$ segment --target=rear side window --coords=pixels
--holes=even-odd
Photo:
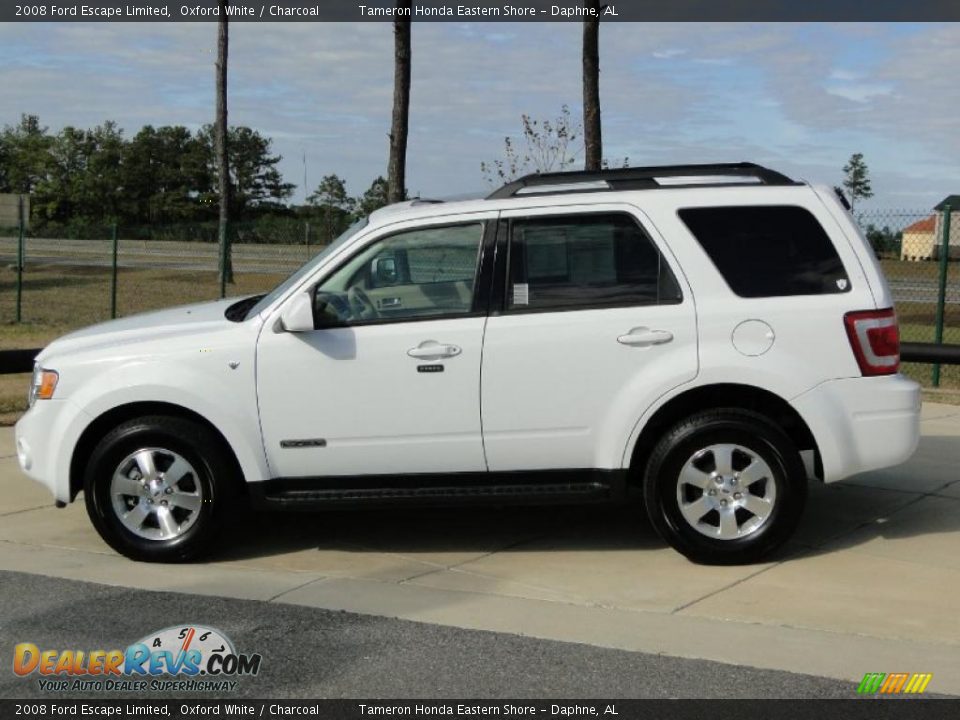
[[[554,216],[512,220],[510,226],[508,308],[513,311],[579,309],[594,307],[645,305],[679,303],[682,299],[677,282],[655,246],[635,220],[623,213],[571,216]]]
[[[849,279],[830,239],[816,218],[808,210],[793,206],[742,206],[730,207],[689,208],[678,211],[680,217],[708,255],[735,294],[745,298],[842,293],[850,289]]]

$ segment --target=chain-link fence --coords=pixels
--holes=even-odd
[[[78,232],[25,231],[21,249],[18,228],[0,228],[0,322],[6,330],[0,333],[0,348],[23,347],[22,338],[37,336],[40,342],[72,328],[151,309],[215,299],[222,295],[239,296],[267,291],[324,247],[329,237],[310,223],[284,221],[271,224],[239,224],[230,228],[230,255],[234,280],[221,288],[219,272],[221,262],[216,225],[196,225],[141,227],[85,227]]]
[[[25,232],[20,263],[18,228],[0,228],[0,349],[39,346],[69,329],[146,310],[219,298],[221,294],[216,224],[197,225],[82,228]],[[872,209],[853,213],[874,249],[888,278],[898,312],[902,341],[960,343],[960,262],[960,218],[957,212]],[[227,297],[266,292],[321,249],[328,242],[331,229],[298,220],[281,218],[230,226],[233,281],[224,287]],[[903,371],[929,385],[934,381],[932,366],[906,363]],[[960,389],[960,367],[943,366],[938,384]]]
[[[947,206],[933,211],[881,210],[855,211],[854,215],[880,261],[892,292],[897,311],[902,342],[960,344],[960,262],[960,208],[951,209]],[[904,362],[903,372],[926,384],[960,389],[960,366],[934,366]]]

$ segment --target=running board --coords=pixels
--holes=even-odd
[[[625,473],[618,471],[579,471],[513,473],[471,473],[430,476],[387,477],[282,479],[250,484],[248,488],[256,504],[270,509],[306,509],[391,504],[435,505],[440,504],[532,504],[600,502],[613,500],[621,495]]]

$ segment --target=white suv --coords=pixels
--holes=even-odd
[[[131,559],[181,561],[205,550],[234,501],[287,510],[333,508],[364,503],[593,502],[644,497],[650,520],[667,542],[693,560],[714,563],[752,562],[781,544],[798,525],[808,478],[828,482],[907,460],[919,442],[919,385],[899,375],[898,329],[890,292],[869,246],[832,190],[800,183],[754,164],[627,169],[528,176],[478,200],[444,204],[417,200],[381,209],[353,227],[268,295],[142,314],[84,329],[53,342],[37,357],[29,410],[16,426],[18,462],[64,506],[83,491],[91,520],[106,542]]]

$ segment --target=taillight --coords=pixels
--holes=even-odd
[[[843,318],[850,343],[863,375],[868,376],[895,374],[899,369],[900,360],[899,333],[896,315],[894,309],[849,312]]]

